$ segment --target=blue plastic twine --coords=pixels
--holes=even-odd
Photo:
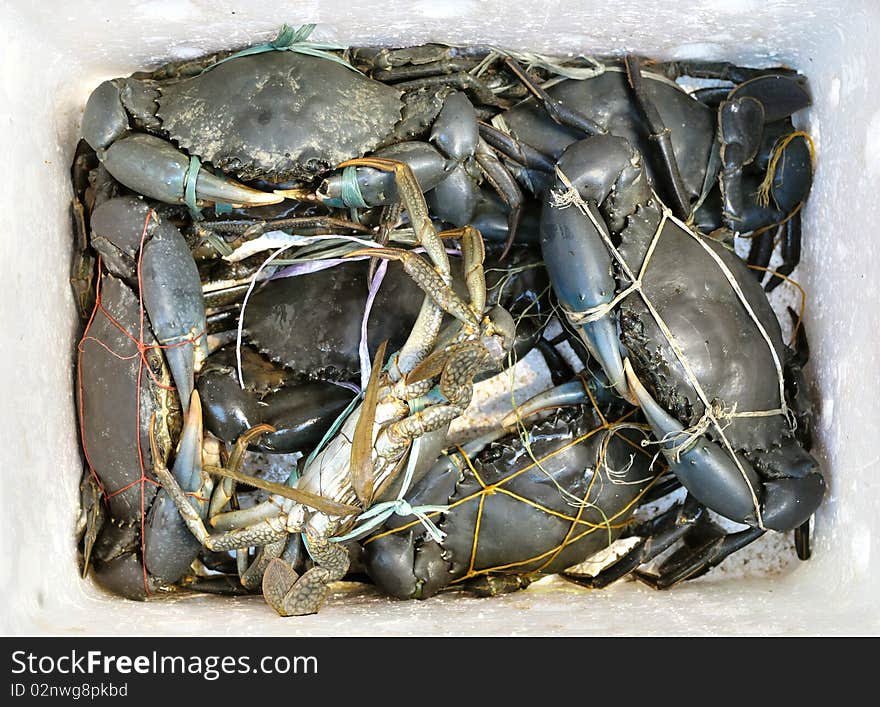
[[[343,169],[342,173],[341,188],[341,192],[340,196],[344,205],[350,208],[366,208],[369,206],[362,195],[357,178],[357,167],[350,166]]]
[[[432,539],[436,542],[440,543],[446,534],[436,526],[427,514],[433,512],[445,512],[449,510],[449,505],[429,505],[413,506],[403,498],[409,489],[421,446],[421,438],[417,438],[412,445],[410,455],[400,490],[395,500],[383,502],[374,505],[359,515],[357,519],[358,525],[347,534],[329,539],[333,542],[346,542],[384,524],[394,514],[404,517],[414,516],[418,519]],[[424,407],[431,394],[416,401],[412,401],[409,406],[416,411]]]
[[[329,43],[305,41],[315,28],[316,24],[306,24],[295,30],[284,24],[276,38],[270,42],[250,47],[235,53],[205,68],[201,73],[204,73],[229,60],[270,51],[291,51],[302,54],[327,59],[358,73],[362,73],[346,61],[329,52],[344,50],[348,47]]]

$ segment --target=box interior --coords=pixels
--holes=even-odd
[[[0,194],[0,286],[5,304],[0,311],[7,337],[1,353],[7,383],[0,419],[5,435],[0,493],[0,551],[7,569],[0,577],[4,608],[0,630],[11,635],[208,635],[212,634],[297,635],[482,635],[879,634],[880,516],[874,510],[880,496],[877,409],[880,392],[880,288],[876,275],[880,265],[872,224],[880,215],[873,182],[880,176],[880,52],[873,32],[880,20],[880,8],[871,3],[746,0],[681,0],[677,2],[547,2],[462,0],[387,2],[310,0],[277,4],[223,0],[128,2],[31,3],[0,7],[0,43],[4,69],[0,83],[0,157],[10,176]],[[76,314],[68,281],[71,249],[69,170],[85,100],[98,82],[171,59],[267,40],[284,24],[318,23],[314,37],[339,43],[404,45],[429,41],[493,45],[552,54],[637,52],[651,57],[721,59],[754,66],[791,65],[808,75],[814,102],[802,122],[817,144],[817,177],[804,216],[804,252],[795,277],[809,293],[805,321],[811,342],[810,389],[817,408],[814,452],[824,465],[830,490],[814,521],[814,557],[781,573],[710,577],[660,593],[630,581],[593,593],[551,578],[517,594],[482,600],[455,593],[420,602],[389,601],[360,586],[341,586],[318,615],[281,620],[257,597],[233,599],[198,596],[138,603],[110,597],[78,576],[74,536],[81,465],[73,397]]]

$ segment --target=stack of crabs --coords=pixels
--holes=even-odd
[[[353,577],[400,598],[426,598],[451,587],[492,594],[518,589],[550,573],[596,589],[629,575],[661,589],[703,574],[768,531],[793,532],[798,557],[810,556],[809,521],[825,494],[822,470],[809,452],[811,411],[802,371],[809,355],[803,325],[794,312],[790,345],[766,294],[788,280],[800,253],[800,218],[812,181],[812,142],[791,120],[810,103],[805,78],[788,68],[755,69],[710,62],[660,63],[633,56],[557,58],[477,47],[345,48],[309,41],[309,26],[240,52],[224,52],[101,83],[86,102],[73,169],[75,256],[72,284],[84,319],[77,354],[77,408],[84,460],[80,538],[84,573],[110,592],[137,599],[186,590],[230,594],[260,593],[281,616],[318,612],[336,581]],[[553,385],[491,425],[450,436],[450,427],[473,410],[474,386],[515,380],[512,367],[531,353],[544,362]],[[626,537],[626,550],[593,572],[583,563]],[[735,252],[740,239],[749,244],[747,262]]]

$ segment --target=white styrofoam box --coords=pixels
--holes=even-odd
[[[0,422],[5,438],[0,455],[2,633],[15,635],[222,634],[342,635],[459,634],[606,635],[629,634],[879,634],[880,610],[880,460],[877,403],[880,398],[880,249],[875,236],[880,219],[876,185],[880,177],[880,60],[880,6],[873,2],[802,0],[557,1],[501,0],[304,0],[270,3],[243,0],[144,0],[17,3],[0,4],[0,159],[6,178],[0,193],[0,273],[3,389]],[[85,99],[99,81],[167,60],[268,39],[283,24],[318,23],[317,38],[344,43],[484,43],[546,53],[635,51],[653,57],[720,59],[761,66],[787,63],[808,74],[815,102],[804,120],[817,145],[818,165],[814,188],[804,215],[804,251],[797,278],[810,293],[806,321],[810,336],[812,393],[817,404],[816,453],[826,468],[830,491],[815,520],[814,558],[777,573],[700,580],[661,594],[629,581],[595,593],[552,580],[520,593],[488,600],[449,595],[422,602],[389,601],[357,586],[340,588],[319,615],[281,620],[257,597],[234,599],[198,596],[175,601],[131,602],[107,596],[78,576],[73,535],[81,470],[73,398],[76,315],[68,281],[71,250],[69,170]]]

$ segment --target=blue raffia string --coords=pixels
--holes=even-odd
[[[438,528],[428,516],[428,513],[437,512],[446,513],[449,509],[449,505],[429,505],[413,506],[403,498],[409,489],[421,446],[421,438],[417,438],[412,445],[408,462],[400,490],[395,500],[383,502],[374,505],[359,515],[357,519],[358,525],[347,534],[329,539],[333,542],[345,542],[360,536],[382,525],[394,514],[404,517],[415,516],[435,542],[441,542],[446,534]],[[430,394],[410,403],[411,409],[422,409],[429,398]]]
[[[184,195],[186,204],[195,220],[201,220],[203,217],[201,211],[197,205],[196,190],[199,172],[201,168],[201,164],[200,159],[193,154],[190,158],[189,165],[186,174]]]
[[[330,52],[345,50],[347,47],[330,43],[320,42],[310,42],[306,40],[316,27],[316,24],[306,24],[295,30],[284,24],[275,39],[269,42],[244,49],[229,56],[205,68],[201,73],[204,73],[227,61],[246,56],[273,51],[291,51],[302,54],[327,59],[358,73],[362,73],[352,65]]]
[[[357,167],[350,166],[343,169],[342,173],[341,188],[341,192],[340,196],[344,205],[350,208],[366,208],[369,206],[363,197],[357,179]]]

